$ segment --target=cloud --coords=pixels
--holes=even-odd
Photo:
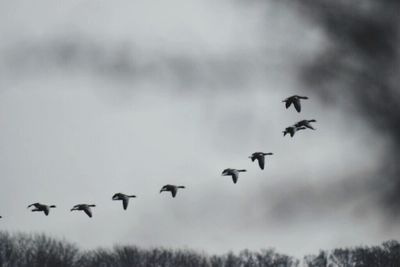
[[[316,56],[299,70],[300,78],[305,87],[319,95],[326,103],[342,108],[347,112],[355,112],[360,120],[364,121],[381,138],[386,138],[389,145],[386,150],[386,154],[380,161],[381,166],[377,172],[369,174],[368,184],[363,188],[363,194],[370,196],[377,205],[378,210],[382,210],[386,219],[400,216],[400,167],[398,163],[400,144],[400,115],[398,108],[400,104],[399,77],[400,18],[396,12],[400,6],[397,1],[298,1],[294,6],[298,9],[299,13],[309,18],[310,22],[322,29],[327,39],[326,44]],[[354,196],[351,191],[347,197]],[[338,184],[338,188],[345,188]],[[366,142],[365,146],[372,145]]]

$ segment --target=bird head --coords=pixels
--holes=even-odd
[[[230,169],[225,169],[222,173],[221,175],[224,176],[230,175],[228,174],[229,170]]]

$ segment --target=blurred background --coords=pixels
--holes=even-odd
[[[226,1],[76,1],[62,2],[48,1],[0,1],[0,200],[1,228],[9,231],[42,232],[73,241],[85,249],[122,243],[143,246],[187,247],[211,253],[275,247],[285,253],[297,256],[332,247],[379,243],[384,240],[399,238],[400,168],[398,163],[400,143],[399,36],[399,3],[395,1],[311,1]],[[282,129],[302,119],[316,119],[316,131],[301,131],[293,138],[282,136]],[[292,107],[287,111],[281,101],[292,94],[307,95],[300,115]],[[31,213],[24,207],[33,202],[56,204],[49,217]],[[247,158],[254,151],[274,152],[274,156],[268,157],[264,172]],[[93,218],[68,210],[77,203],[96,203]],[[117,192],[137,195],[126,212],[119,202],[111,201],[111,196]],[[160,187],[168,183],[185,185],[187,189],[180,191],[175,200],[168,194],[159,194]],[[247,169],[235,186],[229,177],[221,177],[222,170],[229,167]]]

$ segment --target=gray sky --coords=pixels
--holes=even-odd
[[[299,71],[329,44],[329,39],[323,31],[294,8],[273,1],[245,3],[241,1],[197,1],[175,0],[166,1],[79,1],[65,2],[43,1],[16,1],[0,3],[0,174],[2,178],[0,205],[2,229],[42,232],[65,238],[87,248],[121,243],[148,246],[188,247],[216,253],[234,250],[274,247],[283,252],[297,256],[335,247],[377,243],[400,236],[399,229],[388,225],[367,194],[358,189],[374,174],[378,172],[390,142],[356,115],[350,114],[344,107],[351,101],[339,95],[337,103],[328,105],[299,81]],[[317,131],[302,131],[292,139],[282,137],[282,129],[305,117],[317,119]],[[292,94],[307,94],[311,99],[304,101],[302,114],[284,108],[282,99]],[[48,217],[28,212],[25,207],[35,201],[58,205]],[[254,151],[274,152],[263,172],[247,158]],[[137,195],[126,212],[110,198],[116,191]],[[94,216],[91,220],[83,214],[68,212],[75,203],[95,203]],[[158,191],[165,183],[184,184],[188,188],[179,192],[176,200]],[[222,170],[228,167],[248,169],[234,186],[229,178],[220,176]]]

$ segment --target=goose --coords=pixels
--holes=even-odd
[[[239,176],[240,171],[241,172],[245,172],[248,170],[242,169],[236,169],[228,168],[224,170],[223,169],[222,176],[232,176],[233,183],[236,184],[238,180]]]
[[[287,135],[285,134],[290,134],[291,137],[293,137],[295,133],[296,132],[300,130],[303,130],[307,128],[303,126],[299,127],[293,126],[291,126],[286,128],[285,129],[283,132],[283,136]]]
[[[268,153],[260,152],[256,152],[254,153],[250,156],[249,157],[253,162],[257,159],[259,166],[263,171],[265,164],[265,156],[268,155],[272,155],[274,154],[270,152]]]
[[[35,203],[28,205],[27,208],[34,207],[31,211],[34,212],[44,212],[45,215],[48,216],[50,211],[50,208],[56,208],[56,206],[54,205],[47,205],[39,203]]]
[[[288,109],[291,105],[292,103],[294,106],[298,113],[299,112],[301,111],[301,106],[300,99],[308,99],[308,97],[306,96],[292,95],[294,96],[291,96],[282,101],[283,102],[285,102],[286,109]]]
[[[172,195],[172,196],[174,199],[176,195],[179,188],[185,188],[185,186],[179,186],[168,184],[166,185],[165,185],[161,188],[160,193],[162,193],[164,191],[170,191]]]
[[[128,195],[121,193],[117,193],[113,195],[112,200],[122,200],[123,208],[125,210],[127,209],[129,201],[129,198],[136,198],[136,196],[134,195]]]
[[[296,123],[294,126],[298,128],[300,127],[304,127],[314,130],[316,129],[311,125],[312,122],[316,122],[315,118],[310,120],[302,120]]]
[[[96,207],[96,205],[92,204],[78,204],[72,207],[71,211],[77,210],[81,210],[85,212],[91,219],[92,215],[91,207]]]

